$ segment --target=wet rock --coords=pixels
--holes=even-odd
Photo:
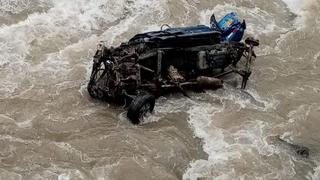
[[[277,140],[273,142],[276,142],[274,143],[284,147],[285,148],[293,151],[295,154],[305,158],[308,158],[310,154],[310,149],[304,146],[300,145],[294,144],[283,139],[279,136],[272,137],[273,140]]]
[[[291,144],[290,144],[295,150],[297,154],[303,157],[308,158],[309,156],[309,152],[310,152],[309,148],[302,146]]]

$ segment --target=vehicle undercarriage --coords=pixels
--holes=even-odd
[[[103,42],[98,45],[98,49],[94,57],[92,71],[88,87],[88,91],[91,97],[114,103],[124,103],[128,105],[128,111],[127,115],[133,124],[139,124],[143,116],[154,109],[155,102],[155,98],[167,93],[176,92],[180,92],[187,96],[186,90],[216,89],[223,86],[223,82],[220,78],[231,73],[236,73],[242,76],[243,80],[241,88],[245,88],[247,84],[248,79],[251,74],[251,66],[256,56],[253,50],[254,46],[259,46],[259,41],[252,38],[248,38],[244,42],[229,42],[221,40],[221,33],[216,31],[209,30],[204,26],[197,26],[185,28],[175,28],[136,35],[126,43],[122,43],[119,47],[106,47]],[[244,61],[245,67],[237,67],[240,60]]]

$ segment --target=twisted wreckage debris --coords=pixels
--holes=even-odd
[[[127,116],[133,124],[139,124],[147,112],[153,112],[155,104],[155,97],[159,97],[163,94],[173,92],[181,92],[188,97],[186,90],[193,90],[214,89],[222,87],[223,82],[220,78],[231,73],[235,73],[241,75],[243,79],[241,88],[245,88],[252,71],[252,64],[256,57],[253,48],[259,45],[259,41],[252,38],[247,38],[245,42],[241,42],[246,28],[245,21],[241,22],[235,13],[228,13],[221,21],[217,22],[213,14],[211,20],[210,27],[202,25],[180,28],[171,28],[163,29],[166,25],[162,26],[160,31],[149,32],[136,35],[126,43],[122,43],[119,47],[106,47],[104,43],[100,43],[93,59],[93,64],[91,76],[88,85],[88,91],[91,97],[109,102],[118,103],[124,103],[128,105]],[[244,60],[244,66],[240,67],[237,63]]]

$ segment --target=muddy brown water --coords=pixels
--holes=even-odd
[[[320,2],[316,0],[272,0],[268,1],[258,0],[221,1],[213,0],[117,0],[0,0],[0,179],[57,179],[62,180],[77,179],[188,179],[192,180],[201,179],[320,179],[320,51]],[[86,86],[89,76],[92,56],[99,41],[104,40],[108,46],[115,46],[139,32],[159,29],[162,24],[169,24],[173,26],[184,26],[198,24],[208,24],[213,11],[219,19],[229,11],[235,11],[248,22],[247,36],[253,36],[260,39],[261,45],[257,50],[258,58],[255,63],[254,72],[245,93],[237,89],[239,80],[237,76],[227,77],[225,88],[201,94],[191,93],[192,98],[188,99],[179,94],[162,97],[156,101],[156,111],[140,126],[133,126],[126,120],[124,109],[91,99],[86,91]],[[310,158],[298,157],[291,147],[276,140],[274,136],[279,136],[288,142],[303,145],[310,148]]]

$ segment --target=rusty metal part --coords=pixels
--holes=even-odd
[[[221,88],[223,85],[223,81],[220,79],[215,78],[211,77],[209,77],[201,76],[197,78],[198,85],[202,88],[205,89],[214,89]]]
[[[115,48],[111,47],[99,46],[94,58],[92,74],[88,86],[88,90],[91,96],[108,101],[121,99],[130,95],[136,95],[137,91],[141,90],[157,94],[165,94],[169,92],[179,91],[187,95],[184,90],[216,89],[222,87],[223,82],[219,78],[233,72],[239,74],[244,78],[242,87],[245,87],[251,72],[251,66],[255,56],[253,50],[253,46],[259,43],[251,39],[247,41],[249,44],[229,42],[231,43],[222,43],[210,45],[204,44],[199,46],[181,47],[166,46],[159,48],[160,44],[149,44],[141,39],[132,43],[124,43]],[[237,67],[237,64],[243,55],[247,59],[244,69]],[[221,69],[220,74],[216,73]]]

